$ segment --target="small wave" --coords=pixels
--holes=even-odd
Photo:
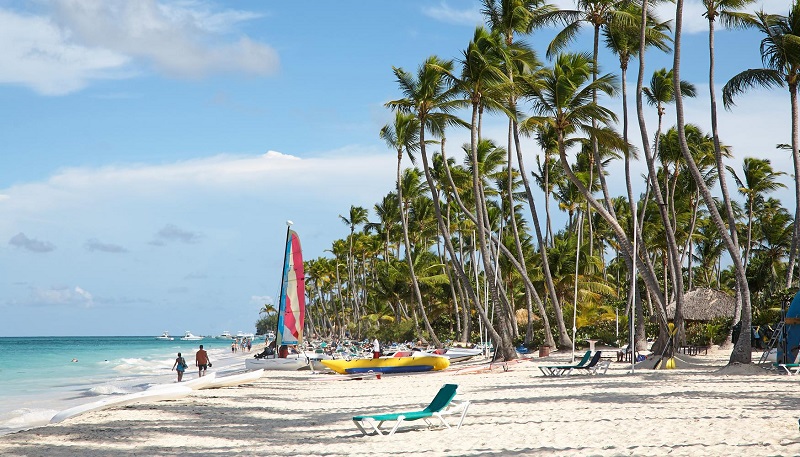
[[[174,360],[175,359],[159,360],[151,360],[139,358],[121,358],[113,368],[116,371],[128,374],[157,374],[162,373],[165,369],[169,369]]]
[[[113,395],[116,394],[124,394],[131,393],[131,391],[114,385],[99,385],[91,388],[87,390],[86,395],[89,396]]]
[[[0,433],[36,427],[48,424],[50,420],[59,411],[48,409],[34,409],[22,408],[0,415]]]

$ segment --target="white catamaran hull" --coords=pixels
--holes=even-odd
[[[166,388],[154,390],[148,390],[120,396],[115,396],[76,406],[62,411],[57,414],[51,419],[50,423],[57,423],[78,415],[93,411],[97,411],[109,408],[123,406],[143,402],[152,402],[156,401],[177,399],[185,396],[192,392],[192,388],[182,385],[171,385]]]
[[[308,359],[304,357],[292,357],[288,358],[269,358],[257,359],[253,358],[245,359],[245,368],[249,371],[261,369],[266,371],[271,370],[293,371],[308,367]]]
[[[253,382],[261,378],[263,374],[263,369],[249,372],[217,378],[211,383],[201,388],[204,389],[213,389],[217,388],[238,386],[242,384]]]

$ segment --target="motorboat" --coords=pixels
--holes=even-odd
[[[255,337],[256,336],[252,333],[244,333],[240,331],[238,331],[235,338],[240,340],[243,339],[249,339],[252,341]]]
[[[174,340],[174,337],[170,336],[169,333],[170,332],[164,331],[161,336],[156,337],[156,339],[161,340],[170,341]]]
[[[225,330],[227,331],[224,331],[219,335],[214,338],[216,339],[228,340],[233,339],[233,337],[230,332],[230,331]]]
[[[433,354],[442,355],[446,357],[453,363],[465,361],[482,354],[482,350],[475,348],[452,347],[444,349],[438,349],[427,351],[428,353]]]
[[[186,331],[185,334],[180,340],[185,341],[198,341],[204,339],[204,337],[200,336],[196,336],[191,333],[190,331]]]

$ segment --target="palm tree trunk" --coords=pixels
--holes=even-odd
[[[675,240],[674,233],[661,192],[653,159],[650,148],[649,137],[644,116],[643,101],[642,97],[644,80],[647,20],[648,6],[648,0],[643,0],[642,5],[639,44],[639,61],[637,77],[636,96],[637,116],[642,143],[648,168],[648,174],[651,179],[651,188],[657,204],[662,221],[665,225],[668,249],[677,252],[677,244]],[[682,323],[682,315],[683,295],[681,287],[680,293],[676,295],[676,314],[680,314]],[[648,286],[650,293],[656,296],[658,314],[662,313],[665,308],[666,300],[659,300],[653,288]],[[656,140],[657,146],[661,130],[662,110],[659,103],[659,122]],[[664,335],[667,330],[665,318],[660,326],[660,333]],[[655,290],[661,293],[656,281]],[[644,243],[640,242],[639,246],[645,247]],[[649,260],[649,258],[645,253],[645,257]],[[678,272],[682,271],[677,267]]]
[[[751,340],[750,336],[751,312],[750,293],[746,286],[747,281],[738,247],[734,242],[718,210],[712,195],[699,170],[689,149],[686,141],[683,99],[680,86],[680,64],[682,21],[684,0],[676,0],[676,11],[673,65],[673,81],[675,93],[677,125],[679,142],[682,154],[699,189],[712,219],[717,227],[721,235],[734,265],[734,270],[737,277],[737,283],[745,285],[742,289],[742,329],[730,357],[730,363],[738,363],[749,364],[751,360]]]
[[[516,121],[512,119],[512,127],[518,165],[521,177],[526,194],[533,224],[542,261],[542,266],[545,285],[554,309],[554,313],[559,334],[559,340],[558,347],[566,348],[572,346],[572,341],[567,331],[563,316],[563,311],[557,295],[547,255],[547,246],[543,239],[541,227],[530,185],[524,165],[524,162],[518,130],[518,125]],[[545,325],[545,345],[555,347],[549,327],[549,322],[543,306],[540,310]]]
[[[793,272],[795,267],[800,239],[800,152],[798,149],[800,146],[800,140],[798,132],[798,113],[797,90],[797,82],[788,84],[791,102],[792,124],[792,152],[794,165],[795,181],[796,207],[794,225],[794,231],[787,269],[786,286],[788,288],[792,287],[793,277]]]
[[[444,239],[446,248],[454,262],[455,270],[462,284],[466,289],[470,299],[478,312],[492,339],[496,342],[495,347],[498,348],[501,337],[492,325],[486,311],[481,304],[465,273],[461,264],[460,260],[456,260],[455,251],[452,245],[450,233],[443,219],[438,192],[430,168],[426,150],[425,137],[425,120],[423,117],[420,121],[420,150],[423,161],[423,166],[427,182],[429,186],[432,198],[435,213],[441,234]]]
[[[409,274],[415,299],[422,315],[428,332],[437,348],[442,347],[440,343],[428,321],[421,295],[418,281],[415,272],[412,255],[412,251],[409,239],[408,228],[402,189],[401,174],[401,167],[403,152],[402,148],[398,148],[397,155],[397,172],[396,172],[398,199],[400,203],[401,223],[402,231],[407,263],[409,268]]]
[[[497,306],[501,303],[496,285],[492,279],[494,275],[494,268],[487,246],[485,232],[482,228],[485,218],[485,201],[482,197],[480,182],[479,160],[477,155],[478,143],[478,120],[479,100],[472,100],[472,111],[470,147],[473,172],[472,177],[472,183],[475,200],[475,213],[478,224],[477,234],[478,238],[478,245],[483,262],[483,270],[487,276],[487,285],[492,302]],[[507,320],[503,312],[498,312],[499,339],[495,341],[496,351],[506,360],[514,359],[516,355],[510,336],[507,331]]]
[[[627,251],[628,255],[638,263],[637,267],[642,271],[642,276],[648,289],[655,296],[657,301],[660,306],[657,316],[662,326],[666,327],[667,322],[666,317],[663,312],[664,298],[657,281],[652,271],[646,269],[639,256],[633,255],[633,248],[623,229],[616,218],[611,215],[591,194],[576,175],[572,171],[567,160],[565,147],[563,130],[558,130],[559,153],[562,166],[567,177],[578,189],[581,194],[590,202],[593,207],[607,222],[614,232],[623,251]]]
[[[722,192],[727,218],[728,227],[732,241],[738,250],[736,255],[740,255],[738,236],[735,218],[730,199],[727,185],[726,172],[722,157],[717,120],[717,107],[715,95],[714,77],[715,67],[714,36],[714,16],[709,15],[709,83],[711,110],[711,122],[715,159],[717,168],[719,184]],[[736,290],[737,298],[737,308],[743,293],[748,287],[748,283],[740,280],[737,275]],[[747,259],[745,258],[743,266],[745,272]],[[747,330],[741,333],[749,333],[749,326]],[[735,320],[737,313],[734,313]]]

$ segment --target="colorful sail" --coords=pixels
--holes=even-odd
[[[276,337],[278,346],[299,344],[302,342],[305,307],[305,296],[304,269],[300,241],[296,232],[289,230],[287,237],[280,302],[278,313],[278,333]]]

